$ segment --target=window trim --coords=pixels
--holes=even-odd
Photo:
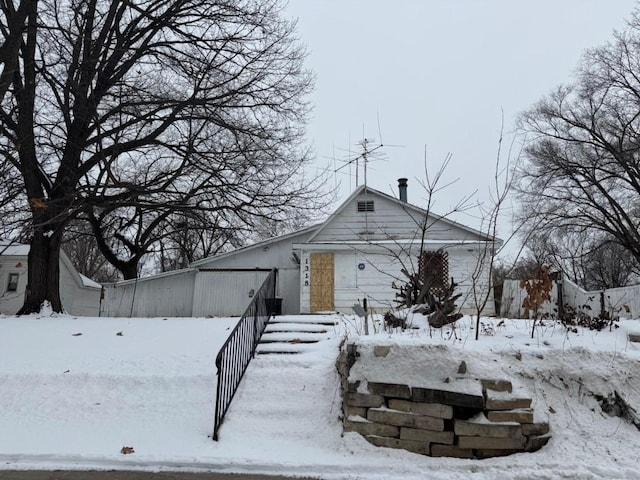
[[[18,286],[20,274],[17,272],[8,272],[6,292],[12,292],[10,293],[17,292],[18,290]]]

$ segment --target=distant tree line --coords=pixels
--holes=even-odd
[[[520,220],[524,226],[523,237],[529,253],[519,268],[534,264],[546,264],[560,270],[586,289],[598,289],[622,286],[638,280],[640,257],[640,11],[636,10],[624,29],[615,32],[612,40],[605,45],[587,50],[580,63],[574,80],[556,89],[521,115],[519,129],[525,135],[524,160],[519,169]]]

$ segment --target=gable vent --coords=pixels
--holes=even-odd
[[[373,212],[374,210],[374,201],[372,200],[367,200],[365,201],[358,201],[357,204],[357,211],[360,212]]]

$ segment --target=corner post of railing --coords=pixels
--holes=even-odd
[[[273,295],[271,295],[275,298],[277,294],[277,285],[278,269],[276,268],[273,269],[273,274],[272,289]]]
[[[222,383],[221,377],[222,371],[222,360],[223,350],[221,349],[218,353],[216,357],[215,363],[217,371],[216,375],[217,377],[216,400],[215,410],[214,427],[212,438],[214,441],[218,441],[218,432],[220,425],[221,420],[220,415],[221,405]]]

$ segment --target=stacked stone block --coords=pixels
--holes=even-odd
[[[366,386],[348,382],[348,372],[357,358],[356,345],[349,345],[347,352],[337,363],[341,373],[343,390],[344,430],[361,434],[371,443],[377,446],[402,449],[425,455],[467,458],[486,458],[506,455],[519,452],[533,452],[543,447],[550,439],[548,422],[535,422],[530,399],[513,395],[511,382],[504,380],[464,378],[465,382],[478,382],[478,393],[459,392],[452,389],[426,388],[400,384],[368,382]]]

